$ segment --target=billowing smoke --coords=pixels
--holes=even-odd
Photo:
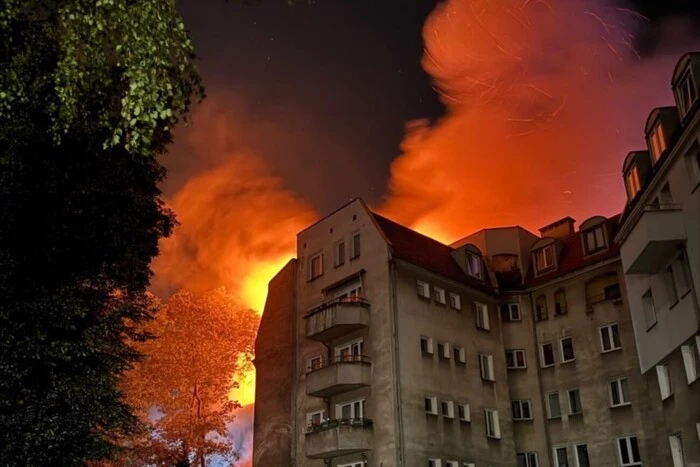
[[[653,107],[671,104],[670,82],[672,70],[683,49],[669,50],[661,58],[643,60],[634,52],[635,33],[645,19],[630,10],[593,0],[450,0],[439,5],[428,18],[423,29],[425,44],[423,63],[448,109],[448,114],[433,126],[426,122],[412,122],[407,129],[401,155],[392,163],[388,197],[382,209],[387,215],[447,242],[484,227],[520,224],[533,230],[568,214],[582,221],[595,214],[609,215],[622,210],[625,201],[620,172],[625,153],[643,146],[644,121]]]

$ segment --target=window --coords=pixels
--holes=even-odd
[[[500,307],[502,319],[504,322],[517,321],[521,321],[520,307],[518,303],[507,303],[505,304],[501,304]]]
[[[355,401],[341,404],[336,404],[336,417],[340,419],[360,419],[364,418],[365,406],[365,399]]]
[[[442,413],[443,417],[453,419],[454,417],[454,402],[452,401],[442,401],[441,404]]]
[[[674,261],[672,265],[674,277],[676,281],[676,289],[681,297],[685,296],[690,290],[690,280],[688,274],[688,267],[685,254],[683,251]]]
[[[417,283],[417,292],[420,297],[426,298],[430,299],[430,288],[429,284],[423,281],[418,280]]]
[[[568,309],[567,308],[567,304],[565,290],[563,289],[559,289],[554,293],[555,309],[555,315],[559,316],[567,313]]]
[[[523,453],[516,453],[516,467],[539,467],[537,452],[525,452]]]
[[[562,360],[561,363],[565,363],[573,361],[575,358],[574,352],[573,341],[572,337],[566,337],[561,339],[560,340],[560,347]]]
[[[672,265],[669,265],[663,274],[663,278],[667,294],[668,306],[671,307],[678,302],[678,292],[676,288],[674,275]]]
[[[587,444],[579,444],[574,446],[576,465],[576,467],[591,467],[588,451]]]
[[[437,287],[434,287],[434,299],[437,303],[442,304],[446,304],[446,299],[445,290],[441,288]]]
[[[526,363],[525,350],[519,349],[510,349],[505,352],[507,368],[510,369],[521,369],[526,368]]]
[[[433,344],[433,339],[430,337],[425,336],[421,336],[421,350],[424,356],[425,355],[433,355],[434,351]]]
[[[487,436],[491,438],[500,439],[501,436],[500,431],[498,412],[495,410],[485,409],[486,428],[486,432]]]
[[[683,447],[681,434],[677,434],[669,437],[669,441],[672,457],[673,463],[673,467],[686,467],[685,456]]]
[[[652,155],[655,162],[659,160],[659,159],[666,149],[666,144],[663,127],[659,121],[656,125],[650,134],[649,139],[649,143]]]
[[[307,372],[322,368],[323,364],[323,358],[321,355],[317,355],[312,357],[307,360]]]
[[[441,459],[435,458],[429,458],[428,461],[428,467],[442,467],[442,463]]]
[[[568,455],[566,447],[555,447],[554,450],[554,455],[555,467],[570,467],[568,460]]]
[[[449,343],[442,342],[438,342],[437,349],[438,347],[438,356],[442,359],[450,359],[451,354],[450,352]]]
[[[553,348],[553,344],[551,343],[545,343],[541,345],[541,367],[548,367],[554,365],[555,361]]]
[[[454,358],[455,362],[464,363],[466,363],[466,355],[464,347],[458,346],[453,346],[453,350]]]
[[[688,344],[681,347],[686,376],[688,384],[691,384],[700,377],[700,363],[698,357],[698,350],[696,350],[694,344]]]
[[[339,464],[338,467],[366,467],[366,465],[364,461],[359,461],[361,462],[354,462],[343,464]]]
[[[312,427],[321,425],[321,424],[326,418],[325,413],[325,409],[320,411],[310,412],[306,414],[306,419],[307,427]]]
[[[345,262],[345,244],[342,240],[341,242],[338,242],[335,246],[335,259],[334,263],[336,267],[343,265]]]
[[[459,467],[459,463],[457,461],[451,460],[447,460],[446,463],[446,467]]]
[[[511,400],[512,416],[513,420],[532,420],[531,404],[530,400]]]
[[[627,192],[629,200],[634,199],[636,195],[640,190],[641,187],[639,174],[638,170],[636,166],[632,166],[625,176]]]
[[[558,392],[553,392],[548,394],[547,393],[547,398],[548,418],[550,419],[561,418],[561,408],[560,403],[559,396]]]
[[[323,254],[318,254],[310,257],[309,279],[312,280],[319,277],[323,274]]]
[[[459,420],[467,422],[471,422],[470,413],[470,408],[469,404],[458,404],[458,414]]]
[[[425,412],[432,415],[438,415],[437,406],[437,398],[435,397],[427,396],[424,398],[424,402]]]
[[[354,259],[359,257],[361,252],[360,232],[359,234],[359,232],[352,235],[352,250],[350,259]]]
[[[677,93],[680,107],[684,118],[689,113],[694,103],[697,99],[697,92],[692,74],[689,69],[679,83]]]
[[[454,293],[450,292],[449,295],[449,301],[450,307],[456,310],[461,310],[461,298],[459,294]]]
[[[647,331],[656,324],[657,320],[656,318],[655,307],[651,289],[649,289],[642,297],[642,305],[644,313]]]
[[[642,465],[641,458],[639,451],[638,444],[636,436],[630,436],[617,439],[617,445],[620,467],[636,467]]]
[[[495,381],[493,361],[493,355],[479,354],[479,358],[481,377],[484,380],[491,381]]]
[[[621,349],[620,337],[617,323],[605,326],[599,328],[602,353],[608,352]]]
[[[490,325],[488,313],[488,309],[487,305],[478,302],[474,302],[473,307],[474,312],[476,321],[476,327],[480,329],[486,330],[490,330]]]
[[[336,347],[335,352],[336,358],[340,361],[346,362],[351,361],[360,361],[363,354],[363,342],[361,339]]]
[[[569,411],[569,415],[576,415],[582,413],[582,407],[580,395],[580,389],[572,389],[567,391],[568,395]]]
[[[630,400],[629,396],[627,378],[619,378],[609,382],[610,393],[611,403],[611,407],[616,407],[628,405],[630,404]]]
[[[535,251],[535,256],[536,268],[538,273],[546,271],[554,266],[554,250],[553,245],[548,245]]]
[[[543,294],[537,297],[535,304],[535,321],[539,321],[547,319],[548,315],[547,310],[546,298]]]
[[[469,275],[473,277],[481,280],[483,277],[482,259],[479,255],[469,252],[466,253],[467,265],[467,271]]]
[[[673,390],[671,382],[670,373],[668,364],[664,363],[656,366],[657,377],[660,391],[661,399],[664,400],[668,398],[673,394]]]
[[[600,225],[588,230],[584,234],[584,240],[585,250],[586,254],[591,254],[606,248],[605,235],[604,225]]]

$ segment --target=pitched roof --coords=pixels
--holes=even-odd
[[[454,249],[433,239],[375,213],[371,213],[375,221],[390,243],[394,256],[447,278],[489,293],[495,293],[487,277],[485,283],[469,276],[464,272],[451,255]]]
[[[619,245],[613,242],[613,238],[616,232],[622,214],[618,214],[607,219],[606,223],[608,230],[608,249],[602,252],[588,256],[584,256],[583,244],[580,231],[574,233],[559,240],[562,246],[557,268],[544,274],[535,277],[534,272],[534,261],[526,277],[526,286],[534,286],[547,282],[592,265],[615,257],[619,255]]]

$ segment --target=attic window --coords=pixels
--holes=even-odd
[[[537,272],[540,273],[554,267],[554,250],[553,245],[548,245],[535,251],[535,255]]]
[[[667,148],[667,146],[664,132],[663,127],[659,121],[652,131],[649,136],[649,144],[654,162],[658,161]]]
[[[588,255],[597,252],[606,248],[605,233],[604,225],[600,225],[583,232],[584,238],[584,243],[586,255]]]
[[[625,176],[626,185],[628,197],[629,200],[632,200],[640,190],[641,188],[639,173],[636,165],[633,165],[628,171]]]
[[[694,81],[692,73],[688,69],[679,82],[677,90],[677,96],[682,116],[683,117],[687,116],[698,97],[696,85]]]
[[[466,253],[467,265],[467,271],[469,275],[483,281],[483,275],[482,260],[480,256],[474,253],[468,252]]]

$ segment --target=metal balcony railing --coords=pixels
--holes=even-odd
[[[660,211],[677,210],[681,210],[681,205],[676,203],[653,203],[645,206],[644,211]]]
[[[369,301],[365,298],[361,296],[352,296],[350,297],[345,297],[333,299],[323,303],[320,305],[308,311],[303,317],[306,318],[322,311],[336,305],[349,304],[354,304],[364,306],[369,306]]]
[[[335,365],[347,363],[362,363],[367,364],[371,363],[371,357],[364,355],[342,355],[327,359],[323,359],[314,364],[310,365],[307,369],[307,374],[316,371]]]
[[[354,427],[369,427],[373,425],[373,421],[371,419],[361,418],[342,418],[338,419],[326,419],[316,423],[312,423],[306,427],[305,434],[310,434],[320,432],[325,430],[343,426]]]

